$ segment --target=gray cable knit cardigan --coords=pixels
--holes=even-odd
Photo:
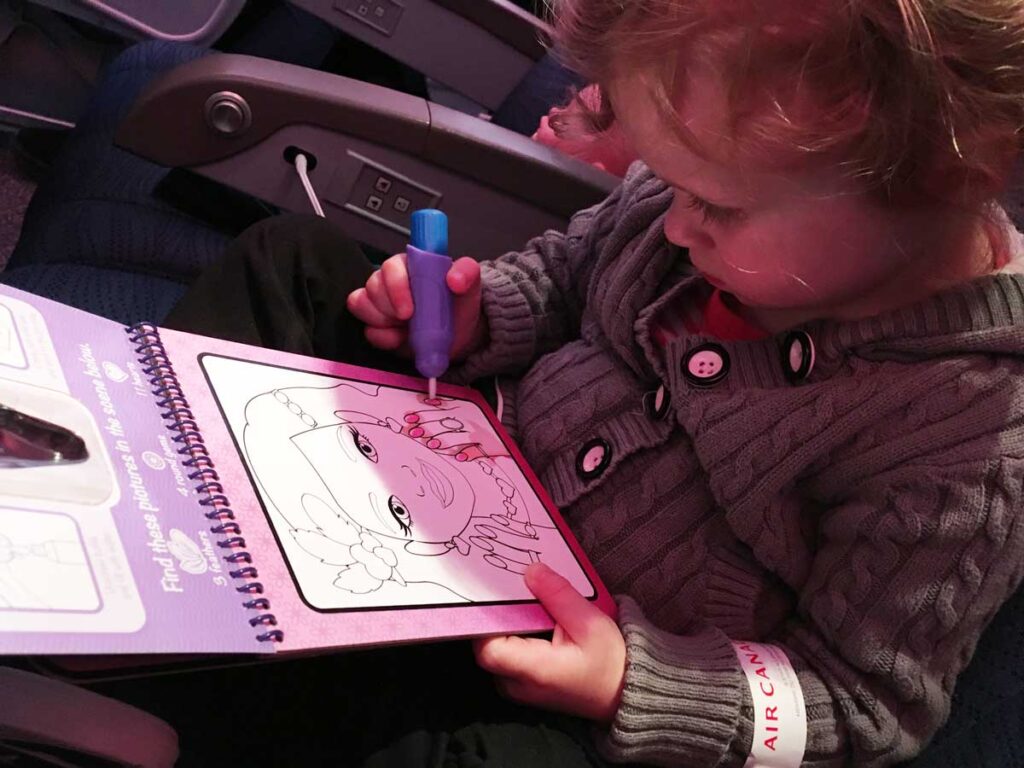
[[[639,162],[608,200],[575,216],[565,234],[549,232],[484,267],[483,303],[491,340],[452,374],[459,381],[502,373],[506,423],[618,600],[628,657],[623,701],[611,728],[598,736],[611,760],[700,767],[744,764],[753,734],[752,700],[729,639],[764,641],[782,646],[798,673],[809,717],[804,765],[888,765],[916,754],[947,717],[952,688],[987,623],[1024,574],[1024,276],[993,275],[900,311],[859,322],[808,324],[801,362],[813,344],[815,365],[806,378],[786,376],[799,366],[779,351],[782,339],[717,343],[715,355],[729,367],[710,384],[688,373],[694,348],[713,340],[685,335],[659,351],[650,336],[656,310],[698,285],[681,252],[663,238],[662,221],[672,193]],[[671,399],[666,413],[643,405],[662,383]]]

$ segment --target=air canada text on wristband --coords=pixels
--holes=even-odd
[[[807,726],[806,709],[799,681],[790,661],[778,646],[753,642],[733,641],[732,645],[748,682],[753,704],[753,736],[750,754],[743,768],[799,768],[806,746]]]

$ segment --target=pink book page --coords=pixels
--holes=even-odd
[[[423,380],[164,330],[161,336],[217,469],[256,570],[271,612],[284,636],[276,649],[286,651],[537,631],[551,628],[552,620],[527,590],[522,575],[530,562],[543,561],[568,579],[578,591],[610,614],[614,603],[535,476],[480,394],[470,389],[439,384],[437,399],[430,400]]]

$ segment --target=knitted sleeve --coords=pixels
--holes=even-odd
[[[524,249],[481,264],[482,290],[482,311],[488,326],[488,341],[485,347],[471,354],[462,364],[451,369],[445,378],[458,382],[469,382],[488,375],[519,373],[542,355],[578,337],[581,318],[590,282],[602,244],[621,219],[641,181],[650,179],[651,174],[641,163],[635,163],[621,185],[604,201],[572,216],[565,233],[549,231],[529,241]]]
[[[1020,516],[1024,460],[1005,458],[950,467],[915,465],[890,474],[860,496],[821,514],[818,547],[794,616],[768,637],[756,639],[782,647],[797,672],[807,709],[808,733],[804,766],[887,766],[910,758],[919,752],[947,717],[954,683],[970,658],[983,629],[1020,582],[1024,565],[1024,523]],[[627,644],[627,675],[621,706],[601,745],[612,760],[698,767],[743,765],[753,737],[752,700],[729,640],[720,630],[699,622],[688,636],[671,635],[655,628],[629,598],[621,600],[620,624]]]

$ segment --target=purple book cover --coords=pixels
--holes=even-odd
[[[85,461],[19,462],[10,455],[18,449],[0,438],[0,653],[64,654],[253,652],[270,650],[256,640],[259,630],[249,625],[239,592],[206,516],[172,433],[166,428],[152,387],[126,330],[118,324],[0,285],[0,405],[31,418],[62,427],[83,439],[88,455]]]

